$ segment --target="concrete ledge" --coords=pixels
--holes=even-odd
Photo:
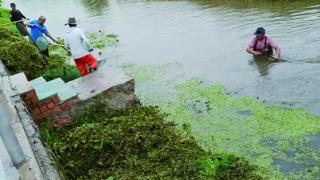
[[[79,78],[74,80],[67,83],[67,87],[68,86],[77,93],[79,98],[81,102],[75,106],[68,112],[66,113],[76,118],[77,114],[82,112],[84,108],[91,105],[96,100],[104,100],[106,103],[106,109],[111,112],[113,111],[122,110],[129,108],[134,108],[142,106],[139,100],[135,94],[135,81],[124,73],[121,69],[104,66],[97,71],[84,77]]]
[[[67,86],[77,93],[80,100],[83,101],[89,100],[91,98],[115,86],[116,86],[127,83],[128,82],[133,81],[133,79],[127,76],[121,69],[108,67],[109,66],[103,66],[97,71],[84,77],[78,78],[74,80],[67,83]],[[134,89],[134,85],[133,83],[133,87]]]
[[[28,163],[20,168],[20,174],[22,180],[27,180],[31,179],[38,180],[59,180],[60,177],[56,169],[54,168],[52,158],[49,154],[41,139],[37,126],[32,119],[26,107],[20,97],[16,89],[14,89],[9,78],[4,65],[0,62],[0,74],[1,88],[3,93],[0,94],[1,103],[5,106],[5,111],[7,111],[10,116],[10,122],[14,130],[25,155],[27,156]]]

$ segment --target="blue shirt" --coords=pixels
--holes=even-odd
[[[38,20],[33,20],[29,21],[30,26],[31,25],[33,25],[35,26],[31,27],[31,31],[32,41],[35,42],[36,42],[36,41],[40,36],[44,36],[45,33],[45,35],[49,34],[49,33],[47,29],[44,25],[40,25],[38,22]]]

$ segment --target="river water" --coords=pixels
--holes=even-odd
[[[320,37],[319,33],[320,15],[320,2],[316,0],[279,1],[245,0],[232,0],[228,1],[210,0],[175,1],[146,1],[132,0],[128,1],[106,0],[97,1],[93,0],[16,0],[17,6],[28,18],[36,18],[40,15],[45,15],[47,19],[47,27],[54,36],[62,36],[66,30],[64,24],[69,16],[73,16],[79,19],[79,26],[87,31],[106,30],[118,34],[121,44],[117,50],[119,55],[116,60],[121,63],[131,63],[139,65],[163,65],[171,62],[180,64],[184,67],[179,69],[185,78],[198,77],[214,84],[222,84],[230,91],[242,95],[256,97],[275,103],[287,102],[296,107],[302,107],[313,113],[320,114],[320,91],[319,87],[320,63]],[[252,57],[244,51],[247,45],[253,37],[252,33],[258,26],[264,26],[267,30],[267,34],[282,48],[282,57],[289,60],[296,60],[298,63],[272,63],[252,61]],[[8,6],[9,1],[5,0],[3,5]]]
[[[119,35],[120,43],[116,49],[115,55],[109,57],[119,64],[132,64],[143,67],[145,66],[164,67],[169,64],[175,64],[180,68],[173,68],[165,77],[169,77],[170,73],[181,82],[196,76],[210,84],[220,84],[233,94],[244,96],[257,97],[270,103],[302,108],[314,114],[320,114],[320,79],[320,37],[319,33],[320,15],[320,2],[316,0],[298,0],[294,1],[280,0],[276,1],[260,0],[231,0],[227,1],[211,0],[167,1],[111,0],[15,0],[18,7],[28,18],[35,18],[44,14],[47,18],[47,27],[53,36],[62,36],[67,29],[64,25],[68,17],[73,16],[79,20],[79,26],[88,32],[103,30]],[[254,30],[260,26],[266,27],[267,36],[271,37],[282,49],[282,57],[289,62],[274,63],[265,61],[253,61],[252,57],[244,51],[246,47],[253,37]],[[5,7],[12,1],[4,0]]]

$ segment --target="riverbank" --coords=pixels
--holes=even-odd
[[[182,131],[175,127],[174,122],[166,122],[162,113],[156,108],[150,106],[111,112],[104,102],[96,100],[94,104],[89,107],[81,114],[76,119],[76,123],[70,127],[64,128],[55,128],[45,122],[40,124],[40,131],[43,137],[50,146],[56,157],[59,168],[67,178],[75,179],[120,178],[124,179],[139,178],[207,178],[251,179],[261,179],[259,172],[257,167],[249,164],[247,160],[229,154],[209,152],[202,150],[197,144],[187,128]],[[43,65],[36,49],[11,29],[1,28],[1,40],[6,41],[7,46],[0,47],[1,58],[12,73],[16,73],[24,70],[30,79],[43,74],[43,69],[50,69],[54,67]],[[28,51],[20,51],[15,47],[20,47],[21,50],[25,45]],[[31,61],[34,68],[30,71]],[[0,19],[6,18],[9,16],[1,16]],[[13,62],[13,56],[22,57],[16,58]],[[62,64],[54,64],[58,67]],[[22,63],[29,63],[27,64],[22,66]]]

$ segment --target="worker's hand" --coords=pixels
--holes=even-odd
[[[280,57],[277,53],[274,57],[275,60],[278,61],[279,61]]]
[[[253,55],[257,56],[262,55],[262,53],[258,51],[254,51],[253,54]]]
[[[36,24],[27,24],[27,26],[31,28],[36,26],[34,25]]]

